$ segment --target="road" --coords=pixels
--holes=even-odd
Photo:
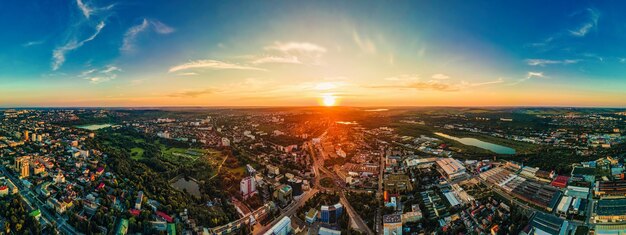
[[[339,191],[340,195],[340,200],[346,209],[348,214],[352,220],[357,226],[359,231],[364,232],[368,234],[375,234],[367,225],[360,216],[355,212],[353,208],[345,197],[345,191],[343,188]],[[341,179],[336,173],[330,171],[323,166],[323,162],[319,160],[319,157],[317,157],[316,151],[312,151],[314,162],[314,166],[316,172],[319,172],[329,176],[335,179],[335,181],[339,181],[343,182],[345,179]],[[322,156],[324,156],[323,150],[324,149],[318,146],[317,150],[318,149]],[[316,187],[319,187],[319,184],[316,184]],[[322,177],[316,176],[318,179]],[[336,185],[340,187],[342,185]]]
[[[339,181],[343,182],[344,180],[339,177],[334,173],[330,171],[323,166],[323,159],[321,159],[315,150],[314,143],[309,142],[304,144],[308,146],[313,160],[313,166],[312,166],[315,177],[313,187],[300,198],[297,202],[293,203],[283,210],[280,216],[279,216],[269,224],[263,226],[258,223],[253,227],[253,234],[258,235],[266,232],[281,219],[286,216],[291,216],[295,214],[297,210],[321,189],[320,187],[319,181],[322,175],[325,175],[335,179],[335,181]],[[354,210],[345,196],[344,189],[339,190],[340,200],[353,222],[357,225],[357,229],[368,234],[374,234],[374,233]],[[325,131],[319,138],[321,139],[325,137],[326,133]],[[321,152],[323,157],[323,149],[317,148]]]
[[[72,226],[66,223],[67,219],[58,214],[54,211],[50,212],[50,211],[46,205],[41,199],[36,196],[35,192],[23,185],[21,180],[20,180],[2,166],[0,166],[0,171],[15,184],[19,191],[20,196],[29,204],[34,207],[40,210],[43,217],[47,222],[53,221],[57,230],[59,230],[63,234],[79,234]]]
[[[263,234],[268,231],[271,227],[275,225],[278,221],[284,217],[289,217],[293,215],[297,212],[297,209],[304,205],[304,203],[310,199],[312,197],[320,191],[316,188],[312,188],[312,189],[306,192],[299,200],[294,203],[291,204],[284,209],[282,211],[281,215],[277,217],[278,218],[274,220],[270,223],[264,226],[259,223],[255,224],[253,228],[253,233],[258,235],[259,234]]]

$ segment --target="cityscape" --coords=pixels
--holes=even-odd
[[[170,235],[383,235],[421,234],[626,235],[626,50],[622,43],[626,37],[626,4],[619,2],[526,1],[522,2],[466,1],[166,1],[69,0],[65,1],[11,1],[0,6],[0,26],[5,28],[0,39],[0,234],[129,235],[149,234]]]

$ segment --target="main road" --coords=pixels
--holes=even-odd
[[[66,223],[66,219],[60,215],[54,212],[50,212],[47,207],[45,203],[36,196],[32,190],[24,186],[21,181],[10,172],[6,170],[6,168],[0,165],[0,170],[3,174],[8,177],[18,189],[20,196],[30,205],[40,210],[41,213],[46,221],[54,221],[56,225],[56,229],[60,230],[61,234],[79,234],[72,226]]]

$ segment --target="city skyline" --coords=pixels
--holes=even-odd
[[[461,1],[440,2],[369,2],[365,3],[320,1],[312,2],[245,2],[95,1],[78,0],[59,3],[10,2],[0,9],[0,26],[5,29],[0,38],[0,107],[154,107],[177,106],[460,106],[579,106],[622,107],[626,105],[626,84],[623,74],[626,70],[626,50],[619,46],[626,37],[625,17],[616,5],[600,2],[542,2],[504,3],[493,1],[465,5]]]

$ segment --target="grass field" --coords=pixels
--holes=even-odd
[[[137,147],[131,149],[131,159],[135,160],[139,160],[143,159],[144,149]]]

